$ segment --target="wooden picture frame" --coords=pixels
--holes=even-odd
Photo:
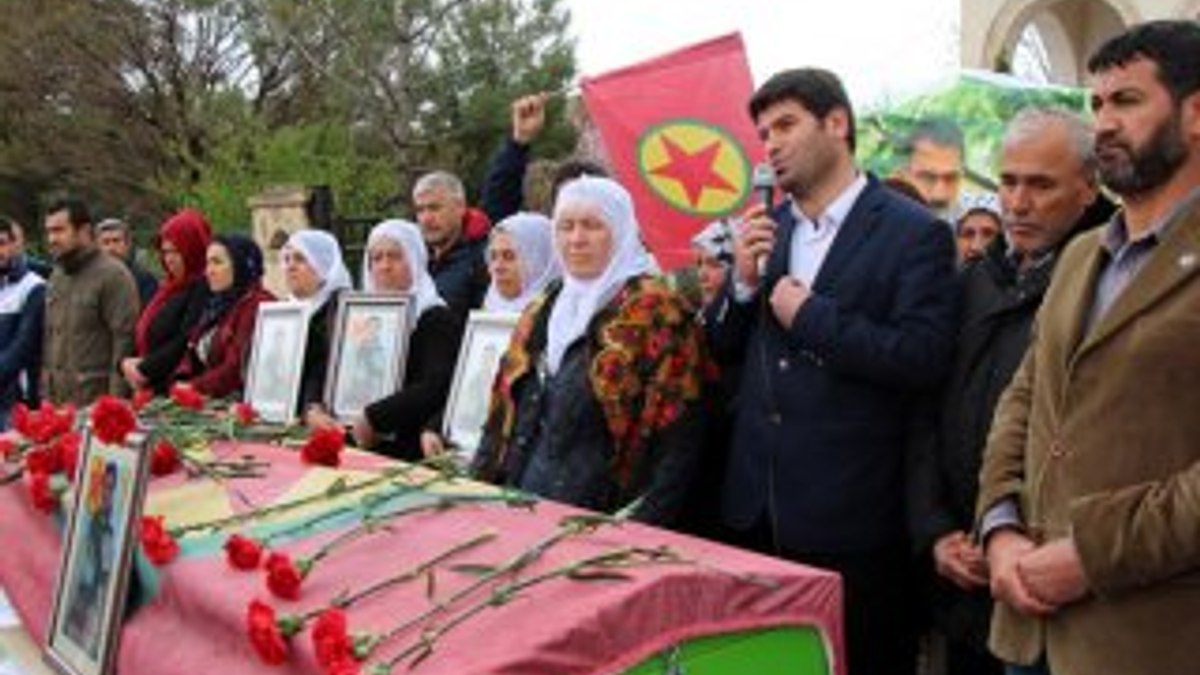
[[[251,353],[247,371],[243,400],[254,408],[263,421],[278,424],[287,424],[294,420],[302,383],[304,357],[307,345],[310,311],[306,302],[267,302],[259,305]]]
[[[324,403],[330,415],[347,426],[371,403],[399,390],[403,385],[413,319],[413,300],[408,294],[391,294],[348,292],[339,296],[324,393]]]
[[[483,425],[486,421],[492,385],[501,358],[505,352],[520,316],[515,313],[475,310],[470,312],[461,345],[454,376],[443,418],[443,435],[455,449],[463,463],[469,465],[480,443]]]
[[[124,445],[111,445],[100,442],[92,433],[85,431],[57,580],[43,659],[61,675],[108,675],[115,672],[115,660],[132,571],[132,558],[139,541],[140,519],[148,475],[149,453],[145,448],[146,436],[140,433],[132,433]]]

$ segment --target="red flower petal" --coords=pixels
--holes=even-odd
[[[297,600],[300,595],[300,589],[304,575],[287,554],[273,551],[268,557],[265,566],[267,573],[267,585],[269,590],[278,597],[289,600]]]
[[[140,536],[143,549],[149,560],[156,566],[162,566],[172,561],[179,554],[179,545],[164,526],[164,516],[144,516],[141,523]]]
[[[302,460],[306,463],[335,467],[340,465],[340,454],[344,446],[344,433],[340,427],[327,427],[314,430],[301,450]]]
[[[27,475],[27,485],[33,505],[39,510],[45,513],[53,513],[57,508],[59,504],[58,494],[52,488],[50,475],[46,473],[30,472]]]
[[[236,569],[245,570],[252,570],[257,568],[261,562],[263,551],[263,545],[255,539],[238,534],[233,534],[227,540],[224,546],[230,566]]]
[[[196,391],[193,387],[180,384],[172,385],[169,393],[172,400],[179,406],[183,408],[198,411],[203,409],[205,403],[203,395]]]
[[[248,607],[247,616],[247,630],[251,643],[263,662],[269,665],[280,665],[287,662],[289,653],[288,643],[280,629],[274,610],[268,605],[258,600],[253,600]]]
[[[136,419],[132,410],[124,401],[110,395],[100,396],[92,409],[91,418],[93,431],[101,442],[112,445],[123,445],[128,434],[136,428]]]
[[[172,444],[164,439],[157,442],[152,451],[150,472],[155,476],[164,476],[175,472],[180,467],[180,458],[178,452]]]

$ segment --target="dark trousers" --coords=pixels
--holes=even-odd
[[[833,553],[789,550],[776,544],[765,516],[749,531],[728,532],[729,543],[773,556],[837,572],[842,576],[846,657],[848,675],[914,675],[916,668],[917,643],[921,624],[918,603],[916,563],[908,547],[904,542],[883,549],[851,553]]]
[[[947,639],[946,654],[946,669],[947,675],[1004,675],[1005,669],[1004,664],[994,656],[965,643]]]

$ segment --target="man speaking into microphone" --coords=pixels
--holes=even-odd
[[[748,210],[735,249],[735,263],[724,291],[731,301],[722,316],[706,316],[710,342],[719,361],[743,367],[731,452],[723,490],[722,518],[735,541],[770,554],[838,571],[843,577],[847,655],[850,675],[891,675],[915,671],[912,564],[905,521],[905,446],[917,399],[940,384],[952,361],[956,327],[955,247],[950,228],[915,203],[896,194],[855,166],[855,122],[852,107],[838,76],[820,69],[797,69],[776,74],[754,93],[748,106],[783,198],[772,210],[762,203]]]

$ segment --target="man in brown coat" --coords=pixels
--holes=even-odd
[[[990,646],[1017,673],[1088,675],[1196,672],[1196,622],[1200,614],[1200,368],[1200,101],[1200,25],[1191,20],[1140,25],[1106,43],[1091,59],[1098,164],[1104,184],[1123,198],[1124,208],[1107,226],[1080,236],[1064,253],[1039,314],[1032,344],[997,410],[981,474],[980,522],[996,604]]]
[[[74,200],[63,200],[50,207],[45,222],[48,247],[56,262],[46,297],[42,395],[53,402],[87,405],[103,394],[124,395],[128,393],[119,370],[120,361],[134,352],[134,329],[139,310],[139,299],[133,277],[119,261],[102,253],[95,245],[90,215],[83,204]]]

